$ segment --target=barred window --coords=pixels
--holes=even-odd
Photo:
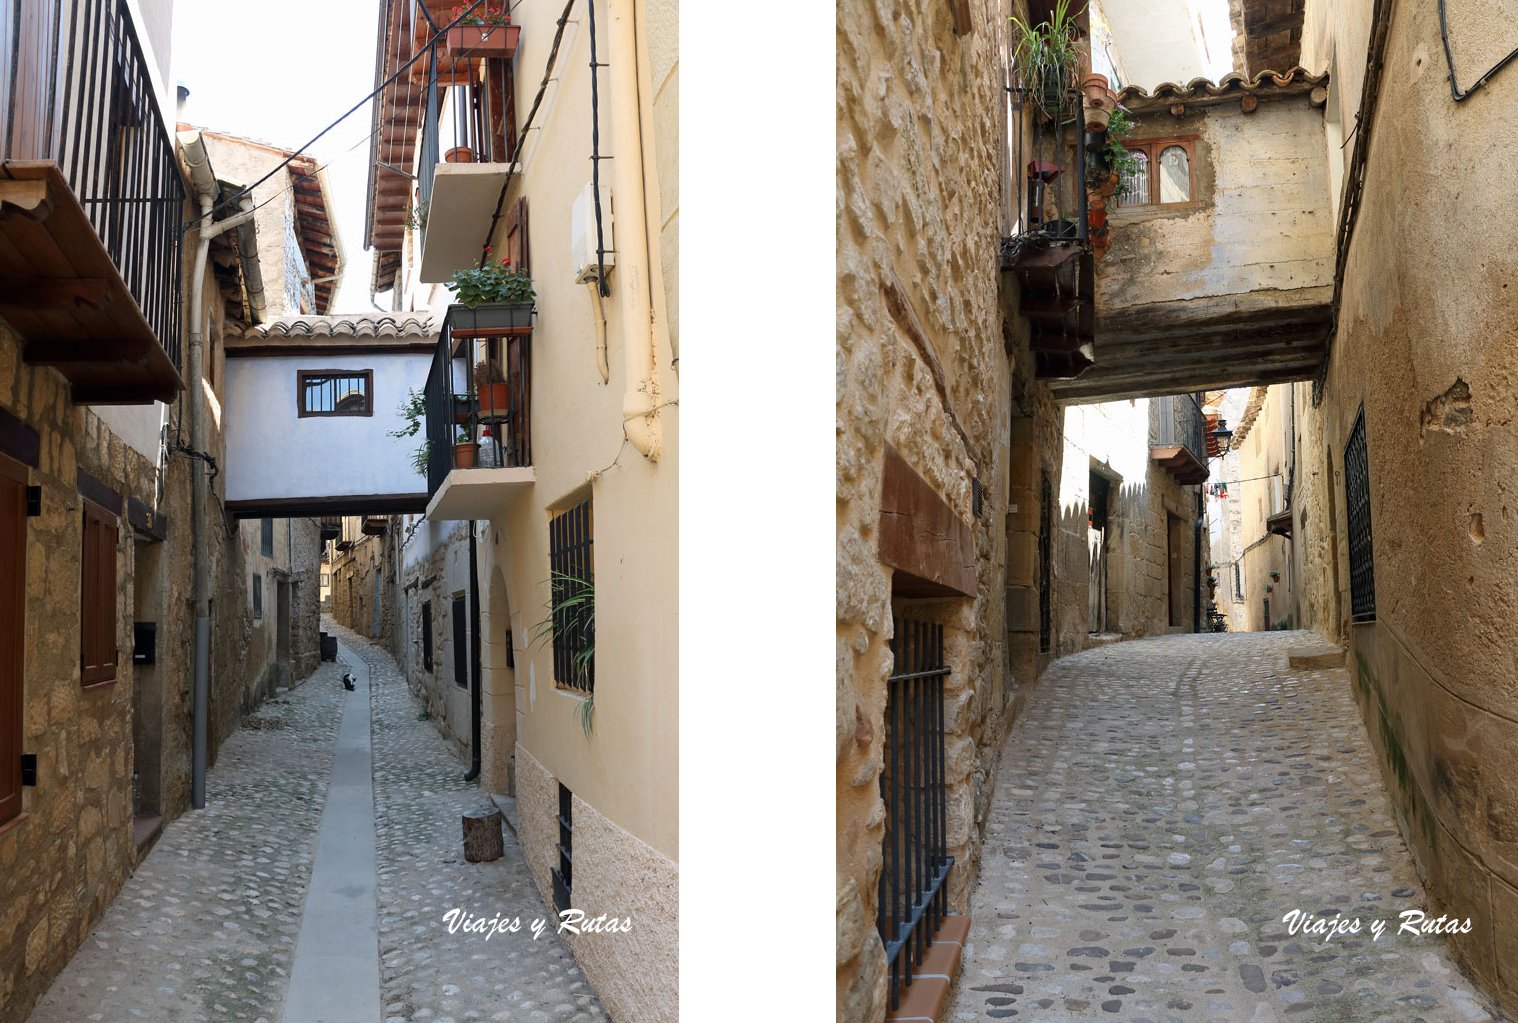
[[[300,417],[319,416],[373,416],[373,370],[297,370],[297,386]]]
[[[1372,621],[1376,618],[1369,474],[1364,410],[1361,406],[1344,453],[1346,501],[1349,538],[1348,548],[1351,580],[1352,618],[1354,622]]]
[[[554,678],[557,685],[589,693],[594,690],[594,627],[593,518],[591,498],[586,499],[554,515],[549,522],[552,616],[552,643]]]

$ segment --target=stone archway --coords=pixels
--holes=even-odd
[[[515,652],[524,646],[525,637],[514,636],[510,605],[503,570],[498,564],[490,570],[488,594],[481,620],[482,689],[481,694],[481,782],[487,791],[515,795],[514,754],[518,731],[515,668]]]

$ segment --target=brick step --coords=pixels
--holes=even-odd
[[[970,917],[961,915],[951,915],[944,918],[929,947],[920,966],[915,970],[913,984],[902,989],[899,1007],[887,1013],[886,1023],[941,1023],[945,1020],[953,987],[960,966],[964,944],[968,936]]]

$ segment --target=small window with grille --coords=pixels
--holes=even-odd
[[[1121,176],[1116,204],[1121,208],[1160,206],[1193,206],[1197,203],[1195,147],[1196,135],[1140,140],[1129,140],[1124,143],[1137,163]]]
[[[1372,621],[1376,618],[1369,470],[1364,410],[1361,406],[1344,452],[1346,501],[1349,541],[1348,545],[1352,606],[1352,620],[1357,623]]]
[[[551,516],[549,523],[551,585],[551,626],[554,679],[558,686],[588,693],[594,690],[594,637],[595,614],[593,559],[593,511],[591,498],[587,498]]]
[[[262,586],[263,580],[261,574],[255,573],[251,577],[252,613],[254,620],[261,620],[263,616],[263,591]]]
[[[559,840],[557,844],[558,866],[552,869],[553,897],[556,910],[561,913],[572,907],[572,832],[573,828],[572,807],[572,792],[560,782],[558,786],[558,807],[557,820]]]
[[[326,416],[373,416],[373,370],[297,370],[298,409],[299,417]]]

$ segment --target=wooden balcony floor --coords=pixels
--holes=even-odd
[[[155,334],[57,165],[50,161],[8,161],[0,175],[0,315],[24,341],[23,358],[28,364],[53,366],[70,380],[75,404],[137,404],[172,400],[184,386],[179,372]]]

